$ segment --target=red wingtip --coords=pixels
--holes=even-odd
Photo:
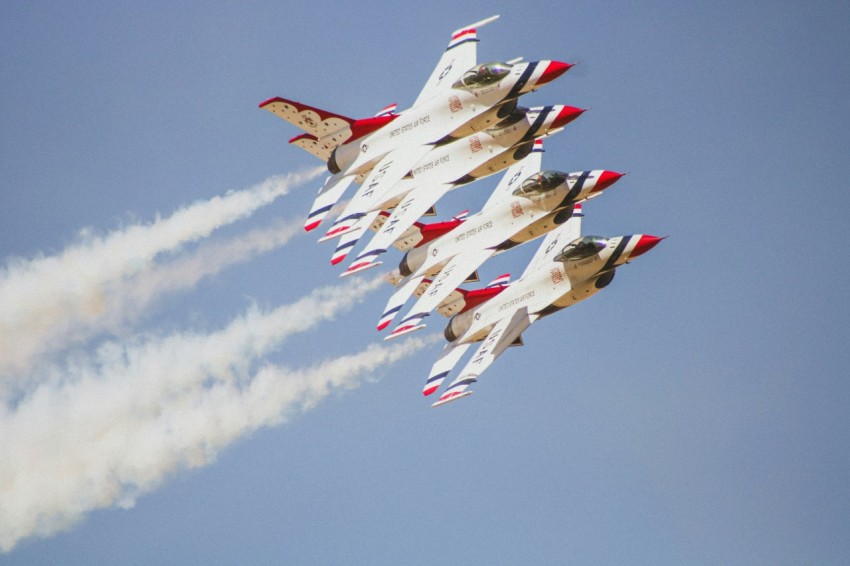
[[[338,257],[334,257],[330,260],[332,265],[336,265],[343,261],[347,255],[343,255]]]
[[[321,222],[321,220],[320,220],[313,222],[304,226],[304,230],[308,232],[313,230],[319,226]]]
[[[434,393],[438,388],[438,386],[434,386],[423,390],[423,394],[424,396],[428,396]]]
[[[381,323],[377,326],[377,330],[380,331],[381,331],[387,327],[388,327],[391,321],[389,320],[386,321]]]

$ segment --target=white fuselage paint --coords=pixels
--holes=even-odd
[[[542,111],[528,110],[526,117],[506,127],[490,129],[433,149],[411,168],[412,178],[403,180],[379,195],[363,190],[360,203],[349,205],[352,210],[357,206],[369,210],[385,209],[396,205],[410,190],[425,189],[430,185],[450,183],[469,175],[477,179],[499,172],[521,160],[524,156],[514,157],[515,148],[525,143],[533,143],[534,139],[548,135],[551,126],[563,106],[557,105],[550,109],[544,121],[535,125],[536,120]]]
[[[508,74],[495,84],[475,89],[459,88],[450,88],[400,113],[398,118],[371,134],[337,147],[337,158],[340,163],[348,163],[343,167],[345,176],[362,173],[385,155],[398,147],[434,143],[473,120],[504,100],[520,80],[526,68],[535,63],[521,63],[513,66]],[[546,64],[538,64],[524,87],[514,94],[520,95],[531,90],[546,68]]]
[[[632,235],[609,238],[605,248],[595,255],[588,258],[566,262],[554,261],[545,264],[514,282],[504,291],[489,301],[457,317],[468,317],[471,321],[469,328],[454,342],[457,344],[483,340],[497,322],[523,308],[527,308],[529,314],[536,314],[551,306],[562,308],[575,304],[595,294],[598,290],[594,284],[603,268],[612,269],[626,262],[640,237]],[[623,238],[630,238],[617,259],[608,266],[609,261]]]

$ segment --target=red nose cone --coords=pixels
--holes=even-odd
[[[597,181],[595,186],[591,192],[592,193],[598,192],[603,190],[609,187],[621,178],[625,174],[612,171],[604,170]]]
[[[565,105],[553,122],[551,129],[560,128],[571,122],[587,110]]]
[[[629,257],[633,258],[643,254],[655,247],[663,238],[650,235],[641,235],[640,239]]]
[[[536,83],[537,86],[545,84],[559,77],[572,67],[572,64],[556,61],[550,61],[540,77]]]

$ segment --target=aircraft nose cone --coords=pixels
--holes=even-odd
[[[604,170],[597,181],[596,184],[591,193],[595,193],[603,190],[609,187],[620,179],[625,174],[612,171]]]
[[[555,119],[552,124],[551,129],[554,129],[562,127],[576,119],[579,116],[587,110],[569,106],[564,106]]]
[[[574,65],[558,61],[541,61],[540,64],[547,64],[540,78],[536,82],[537,86],[545,84],[554,80],[559,77],[572,67]]]
[[[651,235],[642,234],[634,249],[630,254],[630,258],[633,258],[643,254],[655,247],[664,238]]]

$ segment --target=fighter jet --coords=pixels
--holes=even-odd
[[[380,211],[393,207],[393,211],[380,230],[345,274],[351,274],[379,264],[373,261],[381,254],[421,216],[449,191],[502,170],[526,157],[533,149],[535,140],[561,131],[563,127],[583,113],[581,109],[569,106],[555,105],[529,109],[517,108],[509,119],[492,128],[447,145],[435,147],[413,170],[411,177],[386,188],[384,192],[360,191],[348,204],[333,227],[322,240],[343,235],[354,230],[364,232]],[[339,246],[333,260],[339,261],[341,257]],[[354,244],[347,240],[348,247]]]
[[[480,212],[468,218],[466,222],[437,238],[418,245],[406,252],[399,265],[399,276],[405,278],[397,283],[398,289],[391,297],[378,325],[379,330],[385,328],[400,310],[414,289],[425,279],[432,281],[428,290],[411,309],[388,338],[393,338],[424,327],[418,324],[488,258],[519,245],[542,236],[568,220],[573,214],[574,207],[581,213],[579,203],[598,196],[622,177],[621,173],[605,170],[597,170],[568,173],[552,170],[541,171],[542,142],[539,148],[508,170]]]
[[[571,65],[556,61],[523,62],[519,60],[477,64],[477,29],[499,18],[495,15],[455,31],[443,55],[411,108],[397,114],[392,104],[373,117],[357,120],[298,102],[278,97],[262,102],[259,106],[305,131],[289,141],[325,161],[331,174],[320,190],[305,224],[306,231],[316,228],[352,182],[363,182],[361,190],[373,191],[397,183],[437,143],[469,135],[495,124],[510,114],[519,96],[536,89],[562,75]]]
[[[476,352],[433,406],[438,406],[471,394],[468,389],[506,348],[515,343],[520,343],[521,334],[535,321],[588,298],[607,286],[613,280],[617,267],[632,260],[653,248],[662,238],[650,235],[640,234],[606,238],[598,236],[580,236],[581,216],[575,216],[547,235],[521,277],[489,301],[452,317],[443,333],[450,343],[433,366],[423,391],[424,395],[431,395],[436,390],[473,342],[481,342]]]

